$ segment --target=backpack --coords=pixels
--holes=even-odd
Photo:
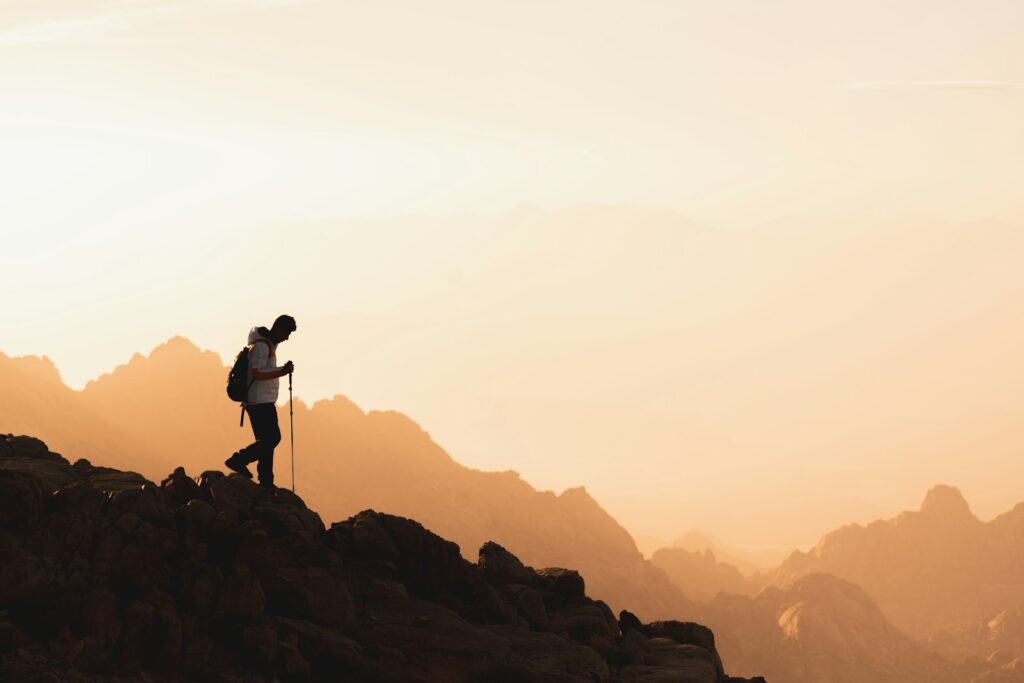
[[[255,380],[249,378],[249,355],[252,345],[247,345],[238,353],[228,376],[226,391],[229,398],[234,401],[242,404],[244,417],[244,408],[247,402],[249,389]],[[264,342],[270,346],[270,342],[264,339],[258,339],[255,343]]]

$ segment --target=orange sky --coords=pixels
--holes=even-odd
[[[9,354],[48,354],[74,387],[178,333],[230,358],[250,325],[289,310],[301,327],[283,354],[296,359],[298,393],[308,400],[343,392],[366,408],[397,408],[417,420],[460,462],[487,469],[515,469],[536,486],[558,489],[584,483],[630,530],[670,537],[694,526],[746,545],[805,544],[835,525],[916,506],[928,486],[939,481],[961,486],[979,513],[991,516],[1020,501],[1020,256],[1023,51],[1017,38],[1024,10],[1018,2],[699,3],[695,2],[495,4],[462,2],[350,4],[229,0],[8,2],[0,12],[0,214],[6,281],[0,349]]]

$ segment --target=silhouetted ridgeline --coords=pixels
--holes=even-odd
[[[711,631],[695,623],[663,622],[644,624],[625,611],[617,621],[604,603],[587,597],[583,578],[574,570],[553,568],[534,571],[496,543],[483,544],[476,565],[465,560],[456,546],[412,520],[367,510],[328,529],[300,498],[283,489],[270,496],[245,478],[208,470],[194,480],[178,467],[158,486],[135,473],[68,461],[36,439],[21,436],[0,443],[0,680],[97,680],[117,674],[130,680],[463,681],[667,681],[720,683],[743,680],[726,677]]]
[[[513,472],[481,472],[456,463],[416,422],[397,412],[364,411],[343,396],[309,405],[295,401],[298,489],[311,506],[330,519],[343,519],[369,507],[416,519],[470,552],[493,539],[533,566],[572,566],[587,576],[590,591],[616,609],[628,607],[644,619],[671,618],[690,609],[691,603],[637,549],[630,535],[581,487],[560,493],[536,490]],[[252,441],[249,427],[238,429],[238,408],[223,395],[226,370],[217,354],[203,351],[179,336],[154,349],[149,356],[139,355],[76,392],[66,387],[48,359],[0,357],[0,415],[10,432],[36,434],[59,452],[73,453],[158,480],[179,465],[192,473],[219,466],[236,449]],[[278,449],[278,484],[287,484],[286,450]],[[282,419],[283,443],[288,444],[288,419]]]

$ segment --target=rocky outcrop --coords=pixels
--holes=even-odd
[[[137,474],[67,460],[30,437],[12,437],[0,445],[0,680],[137,680],[328,681],[668,681],[721,683],[740,680],[726,677],[711,631],[697,624],[681,622],[642,623],[626,612],[617,620],[604,602],[587,597],[584,577],[569,568],[532,569],[495,542],[482,545],[476,564],[464,559],[458,546],[409,519],[368,510],[326,528],[318,514],[285,488],[268,493],[242,477],[209,470],[192,479],[179,467],[158,485]]]

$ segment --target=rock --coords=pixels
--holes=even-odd
[[[297,648],[289,643],[282,642],[278,644],[277,655],[278,667],[281,672],[286,675],[291,676],[308,674],[310,670],[309,662],[305,659]]]
[[[81,481],[75,481],[55,491],[50,498],[50,508],[57,513],[69,513],[79,515],[86,518],[96,516],[100,511],[105,500],[103,493],[87,482]]]
[[[88,477],[88,482],[99,490],[107,492],[116,492],[134,489],[138,489],[146,485],[153,487],[155,485],[137,473],[113,471],[94,474]]]
[[[261,664],[266,665],[274,661],[277,652],[278,640],[277,630],[268,625],[245,627],[242,632],[242,642],[246,650],[256,657]]]
[[[0,654],[7,653],[14,649],[16,640],[16,628],[13,623],[7,620],[7,614],[3,612],[0,616]]]
[[[116,643],[122,630],[122,622],[118,614],[116,593],[104,586],[98,586],[91,589],[85,599],[82,611],[83,632],[87,636],[95,638],[103,645]]]
[[[7,451],[12,457],[37,459],[65,465],[69,464],[67,460],[58,454],[50,452],[45,443],[39,439],[29,436],[18,436],[8,435],[5,439],[7,446]],[[6,455],[5,451],[0,449],[0,457]]]
[[[170,507],[175,509],[193,500],[198,500],[209,502],[207,495],[194,480],[187,475],[182,467],[178,467],[161,482],[160,486]]]
[[[571,604],[582,599],[585,593],[584,579],[575,570],[560,568],[545,568],[537,572],[539,583],[547,590],[559,596]]]
[[[34,479],[43,492],[47,495],[79,479],[78,473],[66,464],[54,462],[46,459],[32,458],[10,457],[8,458],[0,458],[0,472],[16,472]]]
[[[261,503],[256,505],[252,513],[253,517],[263,522],[268,534],[272,537],[279,537],[288,533],[296,534],[308,542],[313,543],[318,539],[325,528],[318,514],[303,507]]]
[[[643,627],[644,632],[649,638],[660,637],[667,637],[678,643],[696,645],[710,651],[715,649],[714,633],[705,626],[691,622],[667,621],[655,621]]]
[[[260,491],[258,485],[246,478],[239,475],[225,476],[219,472],[203,472],[200,488],[207,492],[213,506],[219,513],[223,513],[232,523],[236,523],[251,510]]]
[[[626,610],[621,610],[619,618],[619,625],[621,633],[625,634],[631,630],[640,630],[642,627],[640,620],[632,613]]]
[[[14,530],[23,531],[33,526],[38,519],[43,507],[44,489],[38,478],[20,471],[0,469],[0,526]]]
[[[335,523],[331,525],[331,535],[334,548],[343,554],[359,562],[368,562],[391,566],[397,571],[398,550],[379,514],[372,510],[366,510],[343,522]]]
[[[230,575],[224,581],[218,603],[218,611],[230,619],[254,619],[263,615],[265,606],[265,595],[260,580],[253,576],[249,568],[244,565],[238,565]]]
[[[517,608],[527,619],[532,627],[536,629],[543,630],[547,629],[550,623],[549,616],[545,607],[543,598],[539,591],[532,589],[526,589],[521,591],[517,594],[515,604]]]
[[[157,632],[155,638],[155,663],[158,668],[166,670],[173,670],[177,669],[182,658],[183,637],[182,620],[171,609],[163,608],[158,610]]]
[[[592,636],[596,635],[610,640],[619,636],[617,623],[611,614],[603,604],[587,604],[557,612],[551,615],[549,630],[556,633],[564,633],[572,640],[583,643],[589,643]]]
[[[708,653],[720,678],[724,678],[724,668],[715,646],[714,634],[710,629],[702,625],[691,622],[667,621],[652,622],[643,628],[644,633],[650,638],[668,638],[680,644],[696,646]]]
[[[307,621],[278,617],[277,622],[280,626],[281,632],[292,636],[297,640],[300,652],[311,661],[323,662],[331,667],[353,665],[364,661],[363,648],[357,643],[335,630],[324,628]]]
[[[156,609],[150,604],[136,600],[131,602],[125,609],[124,618],[124,623],[119,644],[119,661],[120,665],[130,670],[139,670],[147,663],[147,656],[151,640],[153,639],[157,616]]]
[[[200,499],[192,499],[175,511],[175,518],[179,532],[186,538],[200,538],[205,530],[212,522],[216,516],[216,512],[211,505]]]
[[[664,683],[717,683],[725,678],[720,675],[709,653],[702,648],[691,645],[681,645],[667,638],[654,638],[647,641],[647,663],[640,665],[627,665],[620,670],[623,681],[638,681]]]
[[[111,484],[112,479],[108,479],[101,489],[109,492],[108,505],[108,513],[112,516],[118,516],[128,513],[132,513],[145,520],[155,520],[165,517],[168,511],[162,497],[161,490],[152,484],[145,481],[138,485],[133,484],[118,488],[128,480],[116,480],[118,484]]]
[[[288,489],[282,488],[277,488],[275,491],[274,503],[281,505],[303,509],[303,510],[308,509],[303,500],[297,495]]]
[[[489,541],[480,547],[477,565],[491,584],[497,587],[513,584],[521,584],[528,585],[532,583],[534,577],[533,573],[521,563],[517,557],[496,543]]]

